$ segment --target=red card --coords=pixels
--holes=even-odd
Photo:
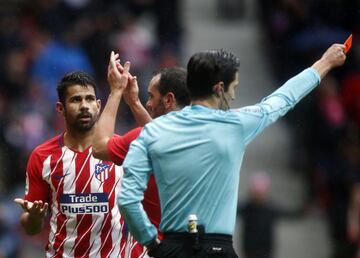
[[[344,44],[345,46],[345,54],[351,49],[352,45],[352,34],[350,34],[350,35],[346,40]]]

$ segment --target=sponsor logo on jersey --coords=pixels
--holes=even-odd
[[[101,163],[95,165],[95,169],[94,174],[95,172],[95,176],[99,181],[103,182],[108,179],[110,171],[110,165]]]
[[[60,208],[61,212],[67,215],[76,214],[98,214],[107,213],[109,210],[108,196],[107,193],[86,193],[82,194],[63,194],[60,199]]]

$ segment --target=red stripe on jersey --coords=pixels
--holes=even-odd
[[[139,135],[142,129],[142,127],[138,127],[130,131],[124,135],[123,136],[117,135],[116,134],[108,140],[107,147],[108,151],[111,161],[118,165],[122,165],[122,164],[129,149],[129,147],[132,141],[136,139]]]
[[[52,154],[50,165],[51,170],[50,175],[51,180],[53,185],[57,190],[57,192],[63,192],[63,181],[64,175],[62,159],[63,157],[62,148],[57,148]],[[66,227],[67,217],[59,212],[56,216],[56,231],[52,239],[48,239],[53,243],[53,248],[61,257],[63,254],[63,249],[61,243],[65,240],[66,236]],[[56,195],[56,200],[52,205],[56,205],[58,210],[60,211],[60,195]],[[62,178],[59,180],[56,178]],[[53,223],[52,221],[49,223]]]
[[[147,253],[147,251],[145,247],[141,245],[135,240],[133,236],[130,235],[129,237],[128,244],[130,248],[129,247],[129,252],[127,256],[127,258],[139,258],[144,257]]]
[[[66,224],[68,221],[68,219],[63,214],[59,213],[58,214],[56,218],[57,228],[56,234],[54,236],[54,240],[53,249],[55,252],[54,256],[52,257],[62,257],[63,255],[64,250],[63,249],[63,245],[66,240]]]
[[[120,245],[121,247],[118,257],[124,258],[125,256],[126,249],[127,243],[127,235],[123,234],[124,232],[125,223],[122,219],[121,224],[121,229],[120,231],[122,235],[123,233],[121,240],[121,244]]]
[[[106,258],[110,252],[112,248],[112,237],[111,232],[112,234],[113,229],[111,226],[112,215],[110,211],[108,215],[105,222],[104,226],[101,232],[101,238],[102,242],[101,251],[101,257],[105,257]],[[116,179],[114,175],[105,175],[108,171],[110,172],[111,170],[106,170],[104,174],[105,177],[108,176],[108,179],[104,182],[103,186],[104,192],[109,192],[109,197],[108,195],[109,201],[110,209],[111,211],[113,207],[116,202],[114,193],[114,189],[116,185],[115,179]],[[112,174],[113,173],[115,173],[115,170],[112,170]]]

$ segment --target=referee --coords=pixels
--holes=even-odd
[[[229,110],[229,102],[235,98],[235,92],[239,82],[239,60],[231,54],[223,50],[199,52],[193,55],[188,63],[187,86],[191,96],[191,104],[180,111],[167,114],[146,125],[139,137],[132,144],[124,162],[124,177],[121,191],[118,197],[118,203],[132,234],[142,244],[148,247],[150,257],[237,257],[232,245],[232,237],[235,225],[240,168],[246,146],[265,128],[292,109],[299,101],[319,84],[321,79],[332,69],[343,64],[346,58],[344,51],[345,46],[341,44],[334,44],[314,64],[286,82],[283,86],[257,104],[238,109]],[[141,204],[150,173],[154,173],[160,196],[162,218],[160,228],[164,235],[164,239],[161,243],[157,238],[157,230],[150,222]],[[188,233],[188,217],[191,213],[198,217],[198,233]]]

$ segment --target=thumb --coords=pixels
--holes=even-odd
[[[20,205],[24,205],[24,200],[20,198],[16,198],[15,197],[14,202]]]
[[[135,76],[131,76],[130,75],[129,80],[131,83],[136,83],[137,79],[137,77]]]

